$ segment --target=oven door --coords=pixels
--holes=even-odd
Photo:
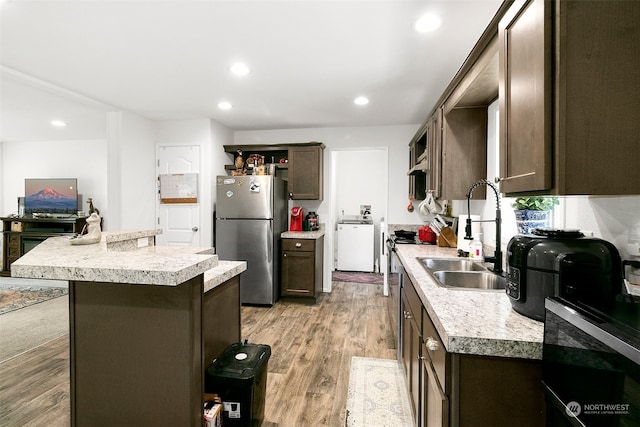
[[[543,350],[543,383],[547,405],[547,426],[585,426],[589,427],[612,426],[640,426],[640,352],[638,344],[623,333],[617,334],[609,322],[559,298],[547,298],[545,305],[546,311]]]

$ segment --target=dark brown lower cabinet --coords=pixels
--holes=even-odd
[[[414,421],[419,422],[420,418],[420,347],[422,339],[421,332],[421,304],[418,296],[405,275],[405,284],[401,289],[401,331],[401,360],[407,381],[407,386],[414,418]]]
[[[315,239],[282,239],[282,253],[281,266],[282,270],[281,279],[281,293],[283,297],[293,297],[304,298],[314,302],[322,290],[323,274],[323,237]]]
[[[441,427],[478,426],[507,427],[515,426],[530,427],[542,426],[545,422],[545,405],[541,382],[541,361],[504,357],[451,353],[446,350],[428,312],[422,304],[409,278],[405,274],[401,295],[401,361],[404,369],[415,421],[417,426]],[[416,311],[416,298],[420,306]]]

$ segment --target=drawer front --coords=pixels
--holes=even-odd
[[[7,257],[15,260],[16,259],[20,257],[20,253],[19,248],[18,246],[8,246],[7,249]]]
[[[424,345],[427,350],[427,353],[431,361],[440,383],[445,390],[445,393],[449,391],[445,381],[447,364],[447,353],[444,345],[429,316],[428,312],[425,310],[422,317],[423,339]]]
[[[282,251],[315,251],[315,240],[309,239],[282,239]]]
[[[8,234],[7,237],[7,244],[9,248],[14,248],[12,247],[18,248],[20,244],[20,239],[18,234]]]

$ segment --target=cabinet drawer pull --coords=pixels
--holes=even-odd
[[[428,337],[426,343],[426,347],[431,351],[437,351],[439,347],[439,345],[438,341],[431,337]]]
[[[295,244],[295,247],[299,248],[302,247],[302,243],[298,242]]]
[[[287,254],[285,253],[284,252],[283,257],[287,257]]]

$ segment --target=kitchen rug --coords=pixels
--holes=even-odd
[[[346,408],[346,427],[363,427],[382,426],[413,427],[413,421],[408,394],[402,368],[397,360],[359,357],[352,357]]]
[[[332,281],[350,282],[355,283],[378,284],[383,284],[383,275],[378,273],[355,272],[337,271],[332,271]]]
[[[68,293],[68,289],[64,288],[41,286],[23,285],[0,283],[0,315],[6,313],[13,311],[65,295]]]

